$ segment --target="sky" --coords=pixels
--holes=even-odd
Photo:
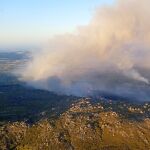
[[[114,0],[0,0],[0,49],[4,48],[19,47],[24,46],[28,47],[29,46],[41,44],[41,43],[46,41],[54,35],[56,34],[60,34],[68,32],[73,32],[76,28],[76,27],[80,25],[84,25],[88,24],[94,13],[96,7],[107,4],[113,4]]]

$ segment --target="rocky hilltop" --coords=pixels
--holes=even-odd
[[[22,150],[150,150],[150,122],[149,115],[150,107],[149,103],[146,103],[141,106],[134,106],[128,103],[107,101],[103,100],[93,103],[91,99],[80,99],[71,105],[69,109],[65,112],[61,114],[57,119],[44,119],[34,124],[30,125],[24,122],[19,122],[9,123],[5,125],[0,128],[0,149],[3,150],[13,149]]]

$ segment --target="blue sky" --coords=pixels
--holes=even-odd
[[[114,0],[0,0],[0,47],[5,47],[21,45],[32,45],[48,40],[52,35],[68,32],[72,32],[76,26],[81,25],[86,25],[90,20],[94,12],[95,8],[101,5],[108,4],[112,4]]]

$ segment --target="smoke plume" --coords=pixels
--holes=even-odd
[[[21,73],[22,79],[26,81],[30,84],[36,87],[65,94],[81,95],[92,95],[94,91],[101,91],[121,95],[134,97],[145,100],[150,100],[150,90],[149,86],[150,76],[150,0],[118,0],[114,5],[104,6],[96,9],[95,14],[89,24],[85,26],[78,27],[75,33],[69,34],[58,35],[52,38],[47,46],[40,51],[34,52],[32,60],[27,65]]]

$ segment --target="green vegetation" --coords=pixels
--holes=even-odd
[[[0,121],[2,125],[2,122],[15,121],[25,121],[25,120],[31,123],[36,121],[44,117],[50,116],[52,117],[56,117],[63,112],[68,109],[70,105],[76,98],[72,96],[58,95],[47,91],[30,88],[23,85],[17,84],[13,84],[15,85],[4,85],[0,86]]]
[[[26,123],[22,122],[9,123],[1,127],[0,139],[0,149],[5,150],[9,149],[24,150],[85,150],[148,150],[150,146],[150,119],[147,117],[143,118],[143,120],[133,120],[122,117],[122,114],[111,110],[105,110],[104,106],[100,104],[103,101],[99,101],[99,103],[91,104],[89,99],[81,99],[77,102],[73,103],[69,109],[63,113],[56,119],[49,118],[41,120],[34,124],[30,125]],[[126,108],[130,112],[130,106]],[[147,102],[144,106],[148,106]],[[133,109],[137,111],[139,109]],[[134,111],[130,113],[135,113]]]

